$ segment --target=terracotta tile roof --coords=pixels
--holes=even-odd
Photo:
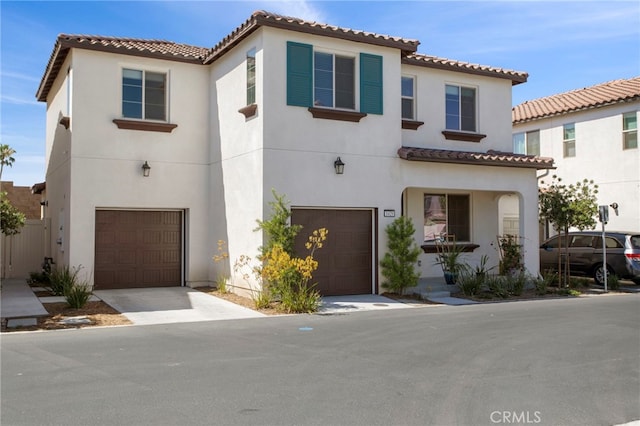
[[[476,64],[416,53],[410,53],[402,58],[402,63],[419,66],[467,73],[472,74],[509,79],[512,81],[512,85],[516,85],[527,81],[528,73],[524,72]]]
[[[265,26],[387,47],[395,48],[401,50],[403,57],[402,62],[408,64],[508,79],[515,85],[526,81],[528,76],[526,73],[414,53],[421,42],[417,40],[379,34],[309,21],[262,11],[256,11],[244,22],[212,48],[206,48],[160,40],[141,39],[62,34],[58,37],[36,95],[38,101],[45,101],[51,87],[71,48],[88,49],[130,55],[201,64],[210,64],[223,55],[259,28]]]
[[[262,26],[266,26],[335,38],[400,49],[405,52],[415,52],[420,43],[418,40],[396,37],[330,25],[313,21],[308,21],[294,17],[280,15],[261,10],[253,13],[250,18],[222,40],[212,49],[206,59],[205,63],[212,62],[241,41],[258,28]]]
[[[602,107],[618,103],[640,100],[640,76],[629,79],[619,79],[585,88],[571,91],[538,99],[527,101],[516,106],[512,110],[512,120],[514,124],[594,108]]]
[[[554,161],[552,158],[510,153],[491,150],[484,152],[474,152],[408,147],[403,147],[398,150],[398,154],[400,158],[410,161],[417,161],[477,165],[510,167],[544,169],[550,169],[554,168]]]
[[[59,71],[71,48],[77,48],[103,51],[121,54],[148,57],[201,64],[209,49],[161,40],[138,39],[80,35],[72,35],[60,34],[58,37],[36,95],[38,101],[46,101],[46,97]]]

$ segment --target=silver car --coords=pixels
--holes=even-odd
[[[603,285],[604,279],[602,233],[598,231],[582,231],[568,233],[570,273],[578,275],[592,276],[598,285]],[[606,244],[607,272],[615,275],[619,278],[633,280],[636,284],[640,284],[640,232],[606,232],[605,237]],[[550,270],[557,271],[558,267],[558,249],[560,237],[562,240],[561,258],[564,265],[566,241],[563,235],[556,235],[543,243],[540,248],[540,271]]]

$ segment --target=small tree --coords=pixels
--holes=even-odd
[[[278,195],[274,189],[272,191],[275,201],[269,203],[272,212],[270,218],[265,221],[257,220],[258,226],[255,231],[261,230],[265,233],[266,239],[266,243],[258,249],[262,256],[271,251],[276,244],[280,245],[287,254],[293,255],[295,238],[302,228],[300,225],[290,225],[291,212],[284,195]]]
[[[3,191],[4,192],[0,192],[0,222],[1,232],[7,236],[19,233],[25,222],[25,215],[13,206],[7,198],[7,193]]]
[[[25,215],[13,206],[9,200],[6,192],[2,191],[0,194],[0,222],[1,232],[6,235],[14,235],[19,233],[25,222]],[[0,144],[0,180],[1,180],[3,170],[5,166],[11,167],[15,161],[13,155],[17,152],[7,144]]]
[[[594,227],[596,223],[595,218],[598,212],[597,198],[598,186],[594,184],[593,180],[584,180],[575,184],[566,185],[561,183],[561,178],[553,175],[551,184],[545,187],[539,187],[539,217],[541,222],[546,221],[550,222],[557,231],[565,234],[559,238],[558,255],[558,266],[560,286],[569,284],[570,268],[568,258],[568,233],[570,228],[576,228],[582,230]],[[563,246],[564,239],[565,258],[564,269],[562,263],[561,253]]]
[[[387,245],[388,249],[380,263],[382,270],[382,274],[385,280],[382,285],[386,288],[395,293],[402,294],[406,288],[416,286],[420,275],[414,270],[420,254],[420,249],[415,242],[414,237],[415,229],[411,220],[405,216],[401,216],[388,225],[386,229],[388,240]]]

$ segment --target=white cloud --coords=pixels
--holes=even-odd
[[[30,75],[22,73],[14,72],[8,72],[4,70],[0,71],[0,77],[9,79],[13,79],[31,82],[39,83],[40,79],[34,75]]]
[[[32,99],[25,99],[25,98],[2,95],[0,99],[2,103],[4,103],[16,105],[39,105],[39,102],[37,102],[34,94]]]

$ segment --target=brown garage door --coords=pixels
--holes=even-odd
[[[178,211],[113,211],[97,210],[96,216],[95,259],[95,289],[181,286],[182,266],[182,213]]]
[[[317,282],[317,287],[321,294],[325,296],[334,295],[369,294],[373,293],[372,284],[372,212],[367,210],[334,210],[312,209],[292,209],[292,223],[304,226],[296,240],[295,251],[301,256],[305,256],[309,253],[304,246],[310,233],[314,230],[323,227],[329,230],[328,238],[323,247],[315,252],[314,256],[319,263],[319,267],[313,278],[313,282]]]

